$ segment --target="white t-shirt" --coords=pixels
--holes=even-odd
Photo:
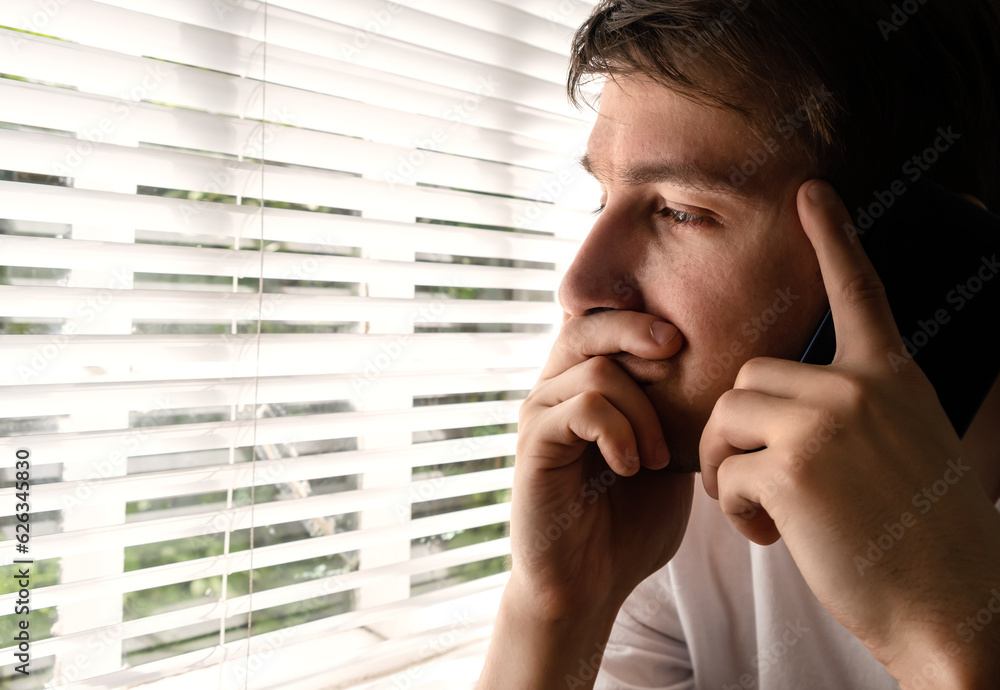
[[[595,685],[596,690],[630,690],[638,688],[718,690],[838,689],[897,690],[899,686],[872,654],[822,607],[802,577],[782,539],[767,548],[748,541],[724,518],[717,502],[708,497],[698,482],[689,526],[677,555],[663,568],[638,585],[620,611]]]

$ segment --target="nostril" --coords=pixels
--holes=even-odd
[[[616,309],[609,307],[598,307],[589,309],[585,313],[586,315],[590,315],[602,312]]]

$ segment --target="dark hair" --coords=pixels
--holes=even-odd
[[[996,212],[1000,193],[1000,0],[638,0],[602,0],[574,36],[568,82],[571,100],[578,106],[586,100],[581,88],[591,77],[643,74],[695,100],[739,113],[763,142],[790,115],[801,127],[784,152],[803,154],[815,174],[829,179],[852,207],[901,176],[902,165],[940,140],[939,129],[960,135],[926,175],[952,190],[975,194]]]

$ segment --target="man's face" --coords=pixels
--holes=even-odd
[[[816,255],[797,218],[796,192],[809,175],[805,168],[780,157],[794,144],[775,132],[770,150],[753,136],[739,115],[694,102],[644,78],[608,80],[602,96],[599,117],[590,136],[585,164],[601,184],[603,210],[579,251],[559,290],[563,310],[575,317],[610,308],[650,313],[675,325],[686,339],[682,350],[669,360],[649,361],[624,353],[611,356],[640,384],[656,408],[672,457],[673,471],[697,471],[699,437],[718,397],[732,386],[741,365],[755,356],[799,359],[827,307]]]

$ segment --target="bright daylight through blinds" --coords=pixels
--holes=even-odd
[[[395,688],[474,680],[506,575],[507,527],[518,406],[537,377],[562,314],[554,299],[558,281],[588,225],[599,194],[576,164],[594,114],[572,110],[563,91],[569,36],[593,5],[592,0],[3,0],[0,4],[0,592],[0,685],[6,688]],[[30,560],[29,614],[21,613],[13,560]],[[30,677],[16,670],[17,634],[28,621]]]

